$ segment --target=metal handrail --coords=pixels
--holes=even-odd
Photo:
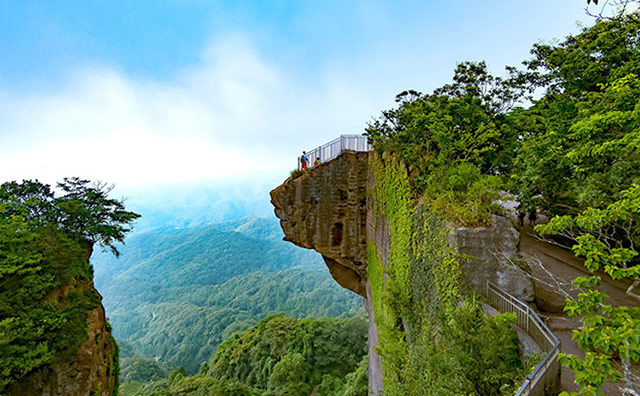
[[[507,311],[512,313],[516,313],[517,319],[516,324],[526,332],[547,353],[543,360],[539,362],[533,372],[527,376],[524,382],[514,396],[541,396],[545,394],[545,387],[550,386],[557,388],[559,385],[559,377],[560,369],[558,360],[560,344],[558,339],[539,316],[526,304],[494,284],[487,281],[487,296],[493,307],[502,312]]]
[[[371,151],[373,148],[369,142],[367,137],[363,135],[351,134],[353,135],[342,135],[335,139],[321,146],[306,152],[309,162],[306,167],[312,167],[315,163],[317,159],[319,163],[324,163],[336,158],[345,151],[353,151],[362,152]],[[298,156],[298,169],[302,169],[302,156]]]

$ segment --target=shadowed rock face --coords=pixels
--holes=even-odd
[[[325,262],[335,280],[343,287],[351,290],[366,298],[367,267],[366,262],[366,238],[368,153],[347,152],[327,163],[320,165],[297,178],[288,180],[271,192],[271,201],[275,208],[275,214],[279,218],[286,240],[304,248],[313,249],[322,254]]]
[[[86,313],[87,327],[87,337],[72,359],[55,359],[51,365],[46,365],[36,369],[26,375],[8,389],[6,395],[25,396],[85,396],[89,395],[98,396],[113,396],[116,385],[116,377],[114,355],[116,346],[109,327],[102,304],[98,303],[96,307]],[[88,300],[100,301],[101,297],[91,281],[61,286],[46,297],[50,300],[63,300],[74,291],[80,290],[82,296]],[[89,249],[86,259],[89,260],[91,253]]]

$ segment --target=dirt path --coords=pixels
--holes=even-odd
[[[558,292],[559,288],[574,296],[578,293],[572,289],[571,281],[578,276],[589,275],[583,264],[583,260],[576,257],[571,252],[553,244],[539,240],[536,236],[531,227],[523,227],[520,231],[521,235],[520,248],[520,254],[531,270],[536,291],[536,303],[541,315],[562,343],[560,350],[564,353],[580,354],[580,350],[572,339],[571,332],[579,326],[578,322],[566,316],[562,310],[566,296]],[[638,300],[627,295],[626,291],[631,282],[626,281],[614,281],[605,274],[599,274],[602,278],[601,290],[609,295],[608,303],[615,305],[638,305]],[[562,378],[562,386],[565,391],[578,391],[574,383],[574,374],[567,369],[563,367]],[[606,396],[617,396],[621,393],[615,384],[606,384],[602,390]],[[635,366],[634,372],[640,375],[640,366]]]

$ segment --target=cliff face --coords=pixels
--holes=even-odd
[[[35,370],[24,377],[9,390],[8,395],[33,396],[56,396],[61,395],[76,396],[113,396],[116,382],[114,357],[115,349],[115,343],[108,328],[103,307],[101,306],[88,313],[87,322],[88,337],[71,362],[59,361],[49,367],[45,367]],[[97,293],[94,288],[93,292]]]
[[[6,394],[18,396],[108,396],[115,395],[117,373],[117,366],[116,345],[106,318],[104,309],[101,303],[101,297],[93,285],[92,281],[80,280],[72,278],[69,282],[55,289],[43,299],[43,303],[73,308],[81,306],[92,307],[85,310],[79,308],[79,314],[86,317],[86,328],[86,337],[79,347],[73,350],[71,356],[61,356],[69,351],[60,351],[61,355],[55,356],[51,362],[35,369],[23,376],[9,387]],[[70,334],[61,333],[56,337],[71,337]],[[85,258],[85,262],[88,267],[89,251]],[[73,329],[78,332],[83,329]]]
[[[465,283],[481,294],[485,293],[488,281],[492,282],[521,300],[529,302],[534,301],[534,287],[529,277],[525,275],[527,268],[521,268],[514,265],[514,261],[518,256],[519,251],[520,235],[508,218],[494,215],[490,226],[473,228],[456,228],[451,231],[448,239],[451,246],[465,257],[461,269]]]
[[[351,290],[366,298],[367,267],[366,262],[366,238],[368,154],[347,152],[335,160],[319,166],[295,179],[290,179],[271,192],[271,199],[285,235],[285,239],[301,247],[315,250],[321,254],[334,279],[343,287]]]
[[[332,161],[305,172],[302,176],[288,180],[271,192],[272,203],[285,235],[285,239],[299,246],[315,250],[322,254],[326,264],[337,282],[342,286],[363,296],[364,304],[369,316],[369,387],[373,394],[382,394],[384,365],[376,351],[380,326],[373,307],[380,307],[380,283],[386,283],[387,277],[384,269],[382,275],[376,275],[375,281],[370,280],[367,245],[380,260],[382,267],[387,268],[388,257],[393,248],[394,238],[389,219],[382,215],[375,202],[376,176],[372,169],[369,153],[359,153],[347,152]],[[442,224],[443,243],[464,257],[461,264],[462,283],[480,294],[485,293],[487,281],[493,282],[517,296],[530,301],[533,296],[533,286],[523,271],[515,270],[510,263],[518,253],[519,235],[508,219],[496,216],[492,226],[473,229],[457,228],[451,225]],[[418,284],[421,268],[414,268],[407,273],[413,288],[424,289],[426,285]],[[405,337],[410,340],[407,322],[403,322]],[[404,232],[405,240],[412,237],[410,230]],[[411,250],[411,243],[403,245],[402,250]],[[394,186],[383,186],[388,189]]]
[[[369,215],[367,186],[369,175],[368,153],[346,152],[334,160],[318,166],[295,179],[289,179],[271,192],[271,200],[285,235],[285,239],[301,247],[315,250],[321,254],[334,279],[343,287],[353,291],[363,297],[363,303],[369,317],[369,387],[376,395],[382,388],[382,378],[380,358],[375,351],[377,344],[377,331],[374,319],[370,286],[367,274],[367,219]]]

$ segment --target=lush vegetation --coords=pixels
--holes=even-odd
[[[374,144],[380,164],[376,178],[383,190],[375,196],[379,210],[389,218],[393,242],[401,252],[391,252],[387,266],[382,265],[374,250],[370,251],[370,274],[381,282],[383,273],[392,280],[381,290],[376,290],[381,323],[391,331],[381,349],[392,348],[395,339],[398,348],[387,353],[389,359],[405,359],[407,349],[397,322],[410,318],[417,299],[408,292],[407,279],[411,279],[412,257],[406,248],[413,239],[407,207],[428,211],[428,241],[437,240],[437,221],[446,220],[470,226],[490,222],[491,214],[501,212],[495,201],[508,190],[519,201],[521,214],[542,212],[549,217],[560,216],[539,230],[548,233],[559,233],[574,243],[575,253],[586,258],[586,266],[595,276],[576,279],[575,286],[582,291],[576,300],[569,299],[566,308],[567,314],[580,318],[584,326],[574,336],[587,357],[566,356],[562,359],[576,372],[581,395],[595,395],[603,381],[622,379],[624,386],[637,392],[637,379],[627,368],[640,360],[640,311],[635,307],[613,307],[606,303],[606,295],[598,290],[599,275],[594,273],[601,269],[614,279],[627,278],[636,286],[639,282],[637,245],[640,241],[637,190],[640,179],[640,48],[640,13],[622,13],[600,18],[594,24],[556,44],[536,44],[532,50],[532,58],[523,62],[524,68],[508,68],[505,79],[490,75],[484,63],[463,63],[456,69],[453,83],[425,95],[414,91],[402,92],[397,98],[398,106],[385,112],[367,127],[367,133]],[[455,280],[456,260],[446,249],[439,253],[440,265],[432,266],[429,283],[437,294],[424,300],[432,307],[427,316],[460,300]],[[386,379],[402,388],[402,377],[393,377],[397,361],[386,367]],[[437,339],[439,324],[431,330],[431,339]],[[409,332],[413,344],[420,339]],[[413,253],[420,256],[414,244]]]
[[[428,202],[434,212],[445,218],[469,225],[489,222],[490,214],[498,209],[494,203],[501,183],[500,176],[510,169],[517,139],[520,132],[506,114],[516,100],[526,93],[519,78],[514,76],[507,80],[489,75],[485,63],[462,63],[455,70],[454,82],[437,90],[431,95],[410,91],[403,92],[397,96],[398,107],[384,112],[381,117],[370,124],[366,132],[378,153],[394,157],[401,161],[407,168],[412,197],[420,197]]]
[[[269,314],[282,312],[300,318],[312,316],[337,316],[361,308],[361,301],[357,296],[335,284],[319,256],[282,241],[282,235],[277,221],[250,217],[226,223],[182,229],[158,229],[132,235],[122,249],[123,255],[117,262],[107,255],[94,256],[97,288],[104,296],[104,304],[119,342],[124,346],[122,356],[128,358],[134,356],[158,359],[172,369],[182,365],[190,375],[196,373],[202,363],[211,357],[218,344],[235,332],[244,330]],[[129,378],[129,360],[122,360],[123,379]]]
[[[566,356],[562,359],[575,372],[581,395],[597,395],[601,385],[608,380],[622,380],[621,392],[640,392],[640,380],[629,371],[629,365],[640,362],[640,311],[635,303],[630,306],[614,307],[606,303],[606,294],[598,290],[599,276],[594,273],[602,268],[613,279],[628,278],[637,285],[640,275],[636,245],[640,242],[639,203],[636,184],[640,183],[640,51],[637,44],[640,36],[640,15],[636,13],[601,20],[593,26],[555,46],[539,45],[534,48],[534,58],[527,63],[529,74],[538,85],[546,88],[546,94],[523,115],[534,122],[522,145],[513,174],[522,201],[541,207],[550,215],[560,215],[540,231],[561,234],[575,242],[574,253],[586,258],[585,265],[594,276],[577,278],[573,283],[580,291],[577,299],[569,298],[565,309],[569,315],[580,318],[582,326],[573,336],[586,355],[584,359],[574,356]]]
[[[634,12],[605,18],[556,44],[536,44],[521,69],[508,68],[506,77],[492,76],[484,63],[462,63],[455,69],[453,81],[428,95],[409,90],[397,96],[397,107],[384,112],[366,128],[376,152],[373,158],[375,226],[389,228],[392,249],[384,256],[372,240],[368,244],[368,263],[386,395],[498,395],[511,393],[527,370],[510,327],[512,316],[487,317],[473,294],[460,288],[460,259],[447,242],[445,221],[468,226],[487,224],[502,209],[495,202],[507,192],[519,200],[521,213],[542,212],[553,219],[538,231],[563,236],[593,275],[576,279],[577,298],[568,298],[566,312],[583,323],[573,336],[586,356],[562,355],[562,361],[575,371],[580,395],[597,395],[604,381],[619,381],[629,394],[640,391],[630,365],[640,362],[640,309],[636,306],[613,306],[598,288],[603,275],[631,281],[630,295],[639,290],[640,196],[640,15]],[[278,241],[279,232],[255,219],[214,226],[152,230],[132,237],[126,247],[119,246],[137,215],[124,209],[122,202],[107,198],[108,188],[71,178],[59,185],[61,196],[39,182],[7,183],[0,186],[0,393],[32,371],[60,359],[71,359],[86,337],[86,312],[99,305],[99,296],[91,292],[92,268],[87,260],[95,243],[124,257],[117,265],[104,255],[96,256],[96,285],[101,289],[117,335],[122,338],[123,395],[137,395],[309,395],[365,396],[366,392],[366,323],[362,318],[296,319],[281,315],[262,317],[281,311],[298,317],[337,316],[357,308],[359,300],[335,286],[317,258]]]
[[[221,344],[210,362],[202,364],[198,374],[194,376],[186,376],[184,369],[175,370],[165,379],[144,384],[133,382],[123,385],[121,389],[124,396],[218,395],[222,396],[241,395],[260,396],[309,395],[315,388],[318,396],[367,396],[367,320],[361,316],[344,319],[331,318],[299,320],[282,315],[274,315],[266,318],[242,333],[237,333]],[[152,364],[144,363],[147,372],[156,370]]]
[[[508,315],[500,315],[494,318],[487,316],[474,296],[464,293],[460,286],[459,258],[448,245],[444,222],[424,206],[415,207],[410,200],[410,188],[405,170],[396,158],[391,157],[385,162],[376,155],[372,160],[375,179],[374,197],[377,220],[387,219],[391,246],[385,261],[374,241],[368,242],[368,260],[374,313],[377,327],[385,395],[487,395],[512,394],[518,380],[524,376],[525,371],[519,355],[517,339],[510,326],[514,319]]]
[[[93,272],[88,260],[94,244],[102,245],[117,253],[114,244],[123,240],[131,222],[138,216],[134,213],[126,211],[120,201],[109,199],[103,186],[90,185],[88,181],[77,179],[67,179],[58,185],[63,194],[56,196],[50,186],[34,181],[3,183],[0,189],[0,392],[34,370],[60,360],[71,361],[87,336],[87,314],[100,304],[99,296],[92,287]],[[117,368],[109,362],[112,371]]]
[[[568,296],[565,310],[569,316],[580,319],[582,326],[573,336],[585,354],[584,358],[573,355],[564,355],[560,358],[576,373],[576,382],[581,388],[581,394],[596,395],[601,386],[607,381],[620,381],[623,385],[622,389],[631,394],[638,386],[640,378],[631,372],[632,364],[640,361],[640,295],[635,289],[640,283],[640,266],[633,262],[639,255],[633,244],[627,245],[614,236],[618,232],[626,232],[631,238],[638,235],[639,229],[635,226],[640,215],[640,186],[635,185],[630,189],[623,192],[622,198],[603,209],[589,209],[576,216],[556,216],[547,224],[536,227],[544,234],[561,234],[576,242],[572,249],[577,255],[585,258],[585,265],[592,275],[579,277],[574,280],[574,286],[581,291],[576,298]],[[595,274],[601,270],[613,279],[630,279],[635,281],[629,290],[639,301],[635,306],[614,306],[606,302],[607,294],[598,289],[602,276]]]

